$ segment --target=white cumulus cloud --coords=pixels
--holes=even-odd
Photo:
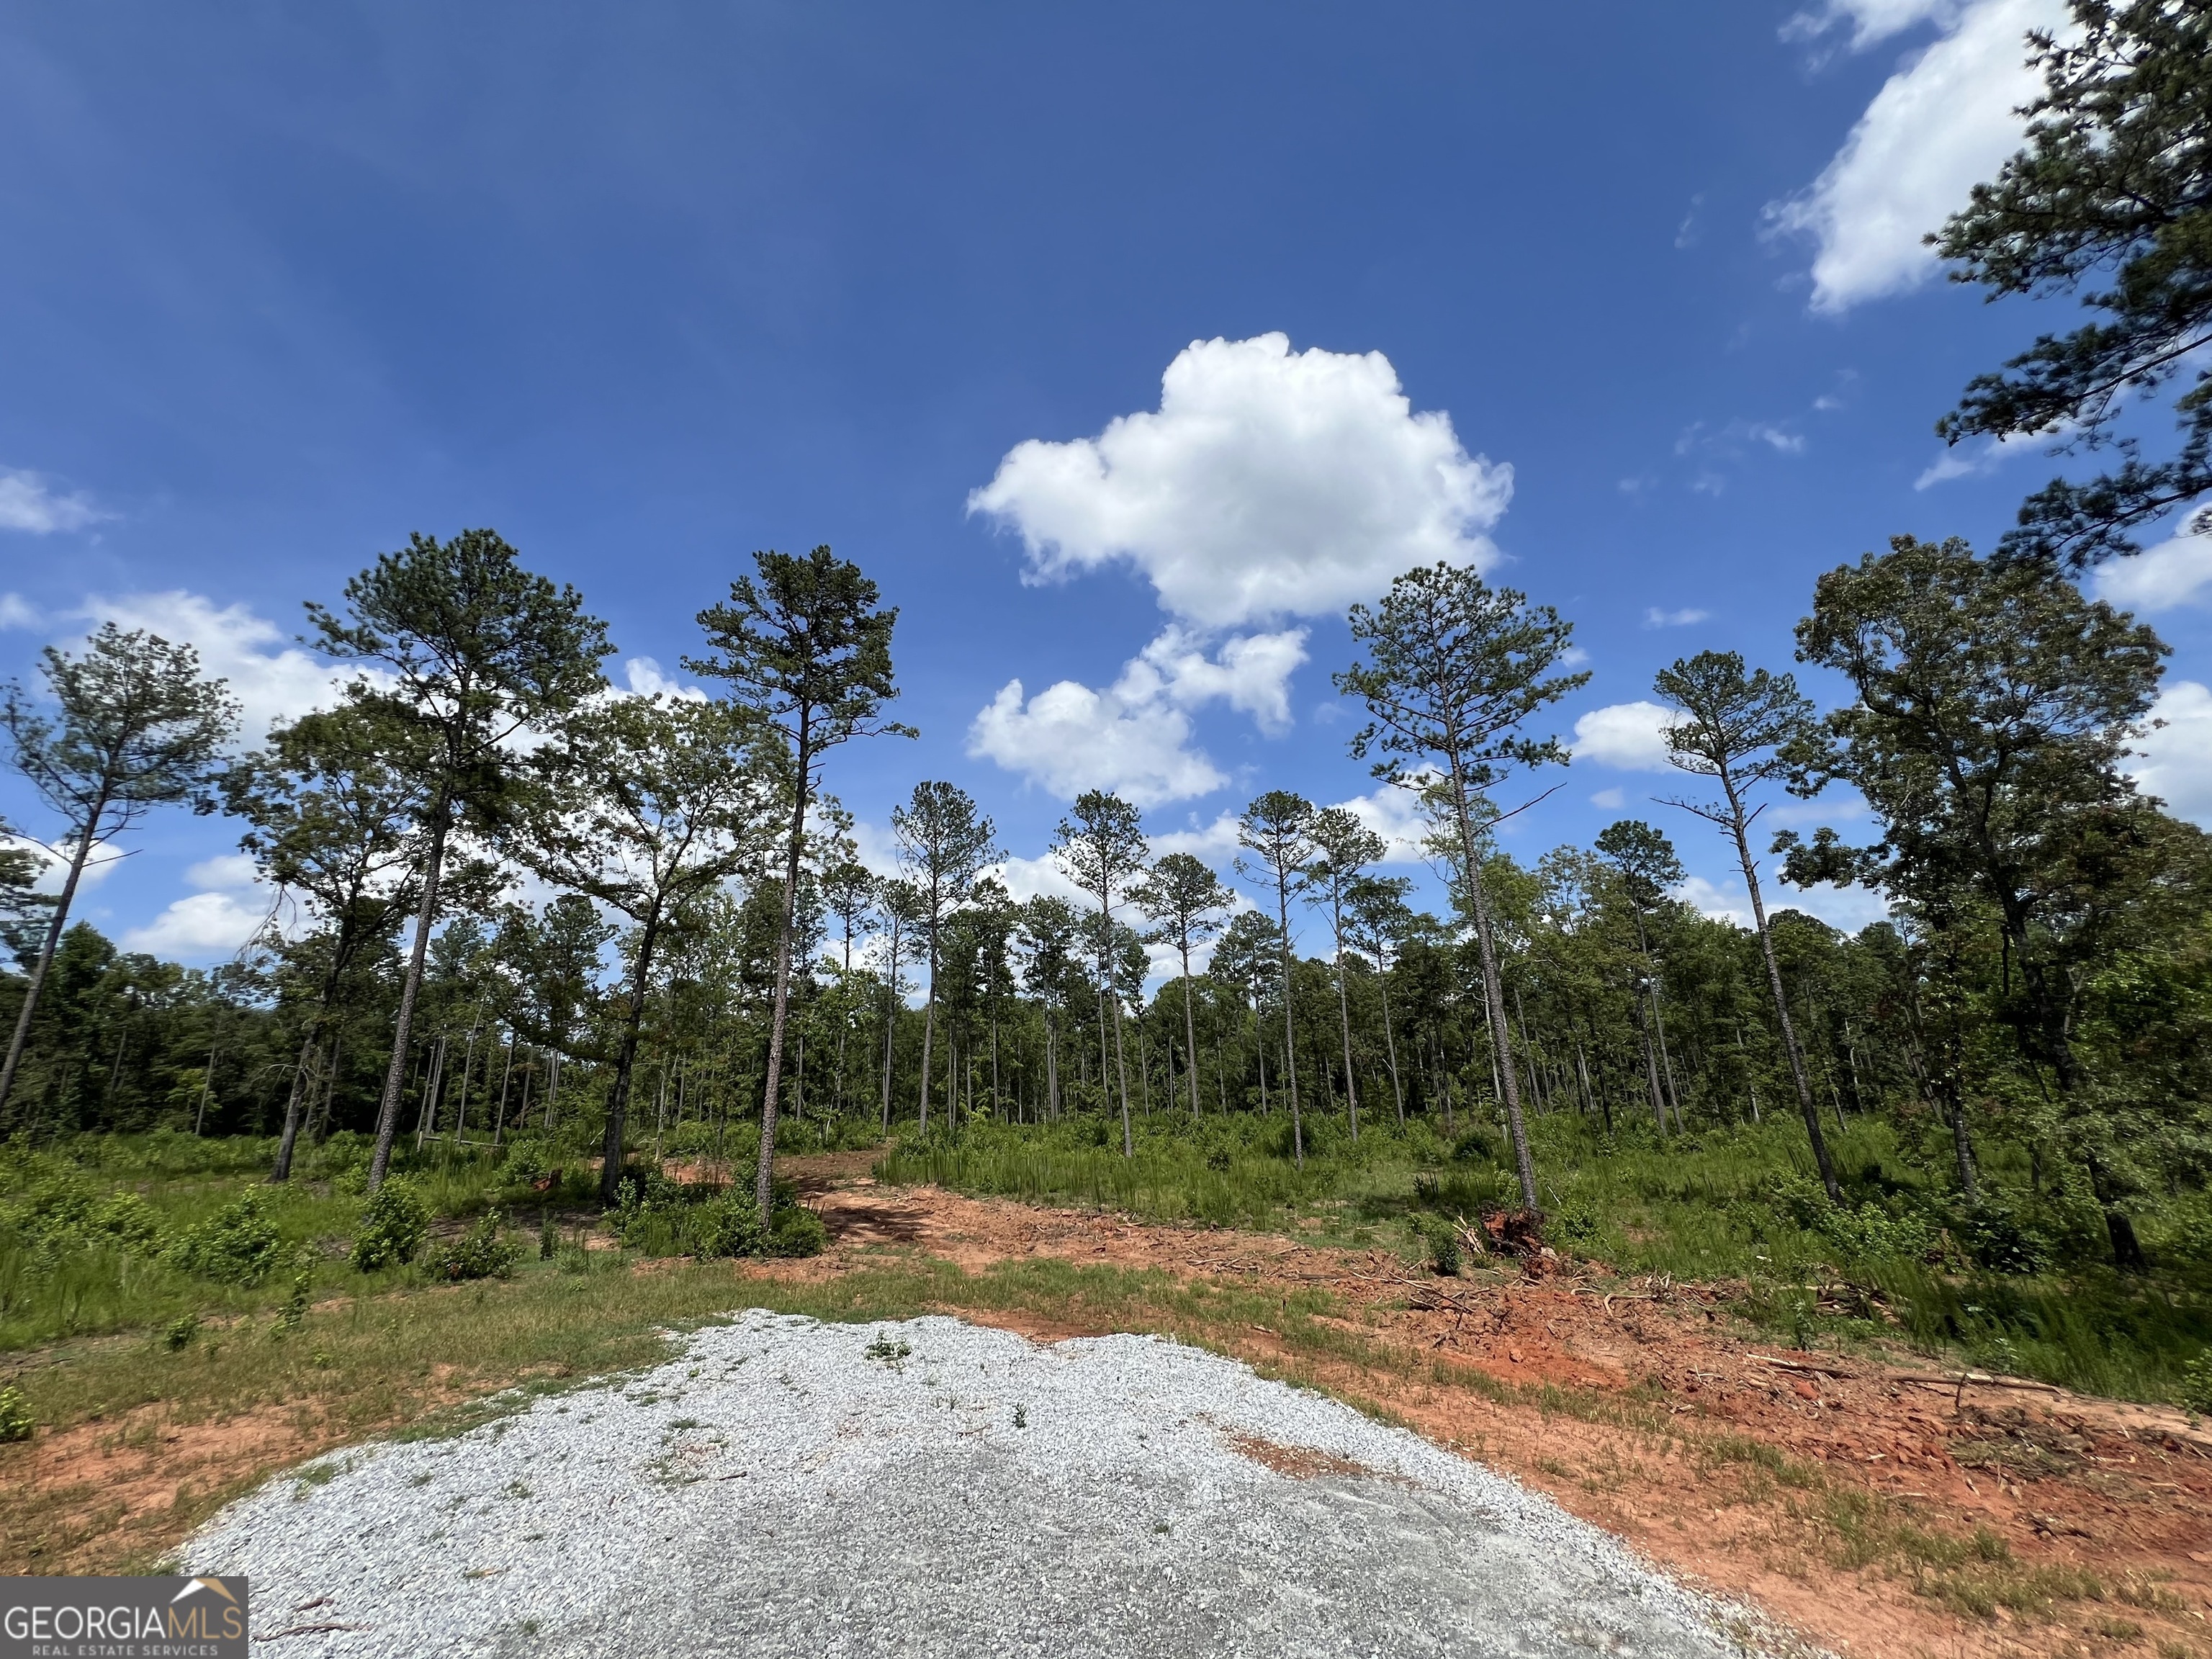
[[[283,629],[240,603],[221,607],[202,595],[179,590],[90,598],[81,614],[129,629],[143,629],[174,642],[190,643],[198,650],[204,673],[227,681],[229,692],[243,706],[240,738],[249,744],[260,741],[271,724],[333,704],[349,675],[287,641]]]
[[[690,701],[704,702],[708,700],[706,692],[696,685],[682,682],[663,671],[658,660],[647,655],[624,659],[623,668],[627,691],[636,696],[666,696]]]
[[[1109,789],[1142,807],[1209,793],[1229,780],[1192,745],[1192,722],[1184,709],[1158,699],[1126,700],[1115,688],[1097,690],[1073,681],[1060,681],[1027,698],[1020,679],[1010,680],[971,723],[967,751],[1016,772],[1064,799],[1091,788]]]
[[[1959,7],[1883,0],[1835,8],[1830,16],[1851,19],[1855,46],[1868,46],[1923,20],[1944,25],[1947,32],[1887,79],[1830,163],[1808,191],[1769,210],[1771,223],[1815,240],[1812,306],[1816,312],[1838,313],[1863,301],[1911,289],[1936,270],[1935,253],[1921,240],[1966,204],[1972,184],[1990,179],[2021,142],[2024,124],[2014,112],[2037,94],[2040,82],[2027,64],[2028,30],[2063,26],[2069,15],[2063,0],[1980,0]]]
[[[2185,529],[2166,542],[2132,556],[2111,560],[2098,568],[2092,584],[2094,596],[2128,611],[2153,613],[2203,601],[2212,583],[2212,534],[2191,534]]]
[[[1097,438],[1025,441],[1005,455],[991,483],[970,494],[968,507],[1019,532],[1030,556],[1029,580],[1054,580],[1120,561],[1144,574],[1170,614],[1205,629],[1224,629],[1335,611],[1379,594],[1394,577],[1419,564],[1485,564],[1495,556],[1487,535],[1509,504],[1511,467],[1466,453],[1443,411],[1415,412],[1384,355],[1292,350],[1282,333],[1192,343],[1165,370],[1159,410],[1116,416]]]
[[[1705,610],[1687,607],[1669,611],[1656,607],[1647,608],[1644,625],[1649,629],[1656,629],[1692,625],[1707,619],[1711,613]]]
[[[2162,799],[2172,815],[2212,829],[2212,691],[2201,683],[2184,680],[2166,685],[2151,709],[2151,719],[2165,723],[2148,732],[2136,744],[2140,757],[2131,772],[2141,790]]]
[[[150,924],[125,932],[121,941],[125,949],[173,959],[227,957],[248,942],[270,917],[273,898],[250,858],[234,854],[215,857],[191,866],[185,873],[186,883],[198,890],[171,902]]]
[[[114,517],[82,493],[58,494],[34,471],[0,467],[0,528],[39,535],[76,530]]]
[[[1574,759],[1592,761],[1624,770],[1661,771],[1672,768],[1665,733],[1676,719],[1673,710],[1649,701],[1642,700],[1593,709],[1577,719],[1571,748]]]
[[[1236,636],[1209,654],[1203,636],[1172,624],[1126,665],[1113,685],[1099,690],[1064,679],[1027,698],[1020,680],[1010,681],[971,723],[967,751],[1025,776],[1064,799],[1092,787],[1113,790],[1142,807],[1204,795],[1229,780],[1196,745],[1189,711],[1218,700],[1251,715],[1264,732],[1279,732],[1290,725],[1289,677],[1305,659],[1306,629]]]

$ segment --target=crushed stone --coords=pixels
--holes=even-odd
[[[1243,1364],[1158,1338],[1123,1335],[1036,1346],[1017,1335],[945,1319],[837,1325],[755,1310],[687,1338],[678,1358],[649,1372],[546,1399],[451,1439],[380,1444],[333,1455],[269,1485],[218,1516],[183,1551],[187,1571],[248,1575],[256,1650],[290,1659],[418,1656],[1498,1656],[1705,1658],[1746,1651],[1744,1616],[1667,1579],[1616,1540],[1510,1480],[1313,1392],[1260,1377]]]

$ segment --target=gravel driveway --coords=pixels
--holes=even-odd
[[[250,1575],[258,1652],[292,1659],[333,1656],[1129,1656],[1728,1655],[1740,1650],[1718,1632],[1722,1612],[1644,1565],[1617,1542],[1504,1478],[1313,1393],[1259,1378],[1243,1364],[1158,1339],[1119,1336],[1045,1346],[943,1318],[857,1327],[753,1312],[689,1339],[678,1359],[646,1376],[553,1399],[455,1439],[362,1448],[276,1482],[224,1512],[185,1550],[188,1570]]]

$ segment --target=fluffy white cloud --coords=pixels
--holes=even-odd
[[[1370,793],[1340,803],[1386,843],[1382,864],[1428,864],[1431,856],[1422,843],[1431,828],[1423,814],[1417,791],[1386,783]]]
[[[1413,412],[1390,362],[1381,353],[1292,352],[1282,333],[1192,343],[1165,370],[1159,410],[1116,416],[1096,439],[1024,441],[1006,455],[989,484],[971,493],[968,507],[1020,532],[1030,556],[1029,580],[1052,580],[1122,560],[1145,574],[1170,614],[1206,629],[1234,628],[1282,617],[1327,614],[1378,594],[1395,576],[1418,564],[1484,564],[1495,556],[1488,536],[1511,495],[1511,467],[1466,453],[1443,411]]]
[[[1305,628],[1231,637],[1210,657],[1202,637],[1170,625],[1126,667],[1115,691],[1130,703],[1167,702],[1188,708],[1218,699],[1252,716],[1263,731],[1278,734],[1290,725],[1289,683],[1291,673],[1306,660]]]
[[[623,664],[627,690],[632,695],[641,696],[664,695],[691,701],[707,702],[707,693],[696,685],[681,682],[664,672],[656,659],[648,655],[627,658]]]
[[[0,467],[0,528],[39,535],[77,529],[114,517],[82,493],[58,495],[50,489],[40,473]]]
[[[2165,723],[2147,732],[2136,744],[2140,761],[2130,769],[2137,784],[2146,793],[2160,798],[2173,815],[2212,829],[2212,690],[2193,680],[2169,683],[2153,706],[2150,718]]]
[[[1711,613],[1705,610],[1687,607],[1669,611],[1656,607],[1647,608],[1644,625],[1649,629],[1655,629],[1692,625],[1707,619]]]
[[[967,751],[1022,775],[1065,799],[1092,787],[1112,789],[1143,807],[1206,794],[1229,781],[1194,744],[1189,710],[1220,700],[1252,716],[1264,732],[1279,732],[1290,725],[1289,679],[1305,658],[1305,629],[1233,637],[1210,655],[1202,637],[1172,624],[1126,665],[1114,684],[1101,690],[1065,679],[1025,700],[1021,681],[1010,681],[971,723]]]
[[[1142,807],[1209,793],[1229,780],[1192,745],[1192,722],[1184,709],[1158,700],[1126,701],[1114,687],[1100,691],[1073,681],[1060,681],[1025,700],[1021,680],[1010,680],[970,725],[967,751],[1022,775],[1058,797],[1071,799],[1090,787],[1112,790]]]
[[[246,744],[258,742],[272,723],[333,704],[349,674],[318,659],[285,640],[283,630],[240,603],[220,608],[204,596],[181,591],[90,598],[81,614],[129,629],[142,629],[173,641],[189,643],[198,650],[204,672],[228,681],[228,692],[242,704],[240,738]]]
[[[1768,210],[1773,225],[1814,238],[1813,309],[1836,314],[1863,301],[1910,289],[1936,270],[1935,255],[1921,240],[1966,204],[1972,184],[1990,178],[2021,142],[2024,124],[2014,111],[2034,97],[2040,82],[2027,65],[2028,30],[2064,26],[2068,14],[2063,0],[1978,0],[1961,7],[1914,3],[1914,0],[1873,0],[1838,8],[1831,15],[1852,19],[1855,46],[1869,45],[1916,22],[1929,19],[1948,25],[1947,33],[1889,77],[1825,170],[1806,192]]]
[[[1662,771],[1672,768],[1665,733],[1675,719],[1674,711],[1649,701],[1640,700],[1595,709],[1577,719],[1571,750],[1574,757],[1626,770]]]
[[[0,629],[28,629],[37,627],[42,620],[35,608],[15,592],[0,592]]]
[[[186,883],[199,890],[170,903],[149,925],[125,932],[121,941],[125,948],[173,959],[228,957],[247,943],[270,918],[275,896],[261,883],[252,860],[241,854],[228,854],[196,863],[186,871]]]
[[[2094,595],[2120,608],[2149,614],[2203,600],[2212,585],[2212,533],[2192,535],[2184,530],[2167,541],[2131,557],[2112,560],[2099,568],[2093,580]]]

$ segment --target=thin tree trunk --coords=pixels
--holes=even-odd
[[[1349,1025],[1348,1002],[1341,933],[1341,919],[1340,911],[1335,916],[1335,945],[1337,987],[1339,993],[1341,1038],[1346,1073],[1347,1111],[1351,1139],[1356,1145],[1358,1133],[1357,1101]]]
[[[1294,1152],[1297,1168],[1303,1171],[1303,1145],[1302,1121],[1295,1064],[1292,1012],[1292,964],[1287,924],[1287,884],[1279,876],[1279,921],[1282,942],[1281,955],[1284,1000],[1285,1060],[1287,1071],[1289,1097],[1293,1125]]]
[[[366,1188],[372,1194],[380,1188],[388,1169],[406,1074],[415,1008],[422,975],[430,930],[436,914],[436,901],[452,807],[442,789],[433,802],[430,843],[426,856],[423,885],[416,918],[415,935],[401,992],[392,1055],[379,1108],[375,1141]]]
[[[1182,997],[1186,1026],[1186,1051],[1189,1062],[1188,1091],[1194,1122],[1200,1119],[1198,1066],[1188,936],[1186,932],[1180,939],[1181,961],[1183,971]]]
[[[1378,961],[1378,980],[1386,1040],[1386,1051],[1392,1085],[1397,1125],[1402,1130],[1405,1121],[1405,1106],[1388,995],[1388,971]]]
[[[319,1047],[319,1022],[311,1021],[308,1034],[303,1042],[294,1072],[276,1159],[270,1180],[272,1184],[281,1184],[289,1179],[301,1114],[302,1100],[310,1090],[309,1066]]]
[[[451,1139],[452,1146],[457,1149],[465,1130],[468,1086],[472,1066],[474,1044],[481,1030],[481,1021],[471,1024],[465,1047],[465,1060],[457,1100],[457,1113]]]
[[[1511,1061],[1496,951],[1463,773],[1456,754],[1451,756],[1454,795],[1469,896],[1475,919],[1486,1007],[1495,1059],[1500,1073],[1510,1133],[1524,1208],[1533,1213],[1541,1213],[1517,1082]]]
[[[33,1018],[71,906],[109,799],[103,790],[86,823],[86,829],[75,845],[67,874],[26,989],[4,1064],[0,1066],[0,1122],[5,1122],[6,1110],[26,1048]]]
[[[887,975],[884,1020],[884,1039],[881,1097],[881,1130],[885,1135],[890,1132],[894,1048],[898,996],[900,951],[900,918],[894,906]]]
[[[1753,860],[1747,844],[1747,822],[1731,781],[1724,775],[1720,780],[1728,794],[1734,837],[1753,908],[1770,989],[1784,1039],[1794,1085],[1823,1186],[1832,1201],[1842,1203],[1843,1194],[1820,1125],[1794,1026],[1791,1020]]]
[[[641,1026],[647,997],[653,956],[660,921],[657,904],[641,922],[638,956],[617,1061],[616,1075],[610,1091],[603,1147],[600,1194],[603,1202],[612,1206],[618,1199],[627,1112]]]
[[[514,1053],[514,1033],[511,1025],[502,1073],[502,1079],[495,1124],[493,1146],[496,1150],[501,1144],[509,1087],[512,1079]]]
[[[808,708],[801,703],[796,744],[795,797],[785,863],[785,879],[778,941],[773,1007],[755,1194],[759,1215],[764,1225],[771,1212],[773,1169],[780,1085],[789,995],[797,888],[804,846],[804,821],[811,788],[811,751]]]

